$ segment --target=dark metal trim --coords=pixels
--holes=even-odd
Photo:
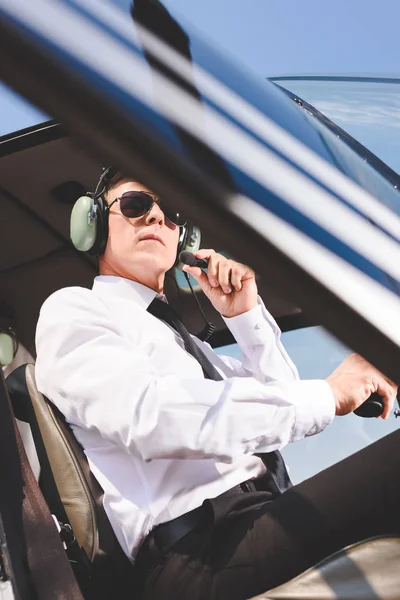
[[[66,132],[57,121],[52,120],[17,131],[0,137],[0,158],[35,146],[41,144],[59,139],[65,136]]]
[[[275,76],[267,77],[268,80],[273,82],[280,81],[322,81],[355,82],[378,83],[400,84],[400,78],[394,77],[365,76],[327,75],[305,75],[303,76],[293,75],[287,76]]]

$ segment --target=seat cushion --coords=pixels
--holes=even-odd
[[[330,600],[336,599],[345,600],[400,600],[400,537],[391,537],[373,538],[356,544],[332,555],[314,567],[286,583],[254,598],[252,600]]]

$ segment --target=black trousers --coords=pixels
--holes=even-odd
[[[271,502],[263,491],[228,495],[206,501],[205,521],[178,542],[163,556],[155,548],[139,553],[137,565],[142,582],[141,600],[243,600],[264,592],[292,578],[343,547],[369,537],[384,534],[400,534],[400,434],[399,430],[289,490]]]

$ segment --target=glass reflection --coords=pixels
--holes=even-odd
[[[350,77],[347,81],[330,81],[323,77],[315,80],[300,78],[287,80],[279,78],[278,84],[297,94],[315,107],[375,154],[395,171],[400,173],[400,79],[393,78],[391,82],[352,81]]]

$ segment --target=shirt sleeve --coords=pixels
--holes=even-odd
[[[239,361],[228,356],[220,356],[225,364],[232,369],[231,375],[242,376],[251,376],[263,383],[278,381],[291,381],[299,379],[297,369],[287,353],[281,341],[281,331],[275,320],[266,308],[262,300],[258,297],[258,305],[253,309],[233,318],[223,318],[243,353],[243,360]]]
[[[88,290],[75,288],[56,292],[43,305],[38,324],[36,338],[37,351],[36,378],[39,390],[56,404],[70,424],[98,433],[102,438],[112,441],[125,451],[146,461],[167,458],[211,458],[227,462],[243,454],[252,454],[279,449],[291,442],[319,432],[331,422],[334,414],[333,394],[325,381],[268,381],[264,383],[253,377],[231,377],[221,381],[193,378],[175,371],[159,376],[148,354],[126,338],[112,319],[108,308]]]

